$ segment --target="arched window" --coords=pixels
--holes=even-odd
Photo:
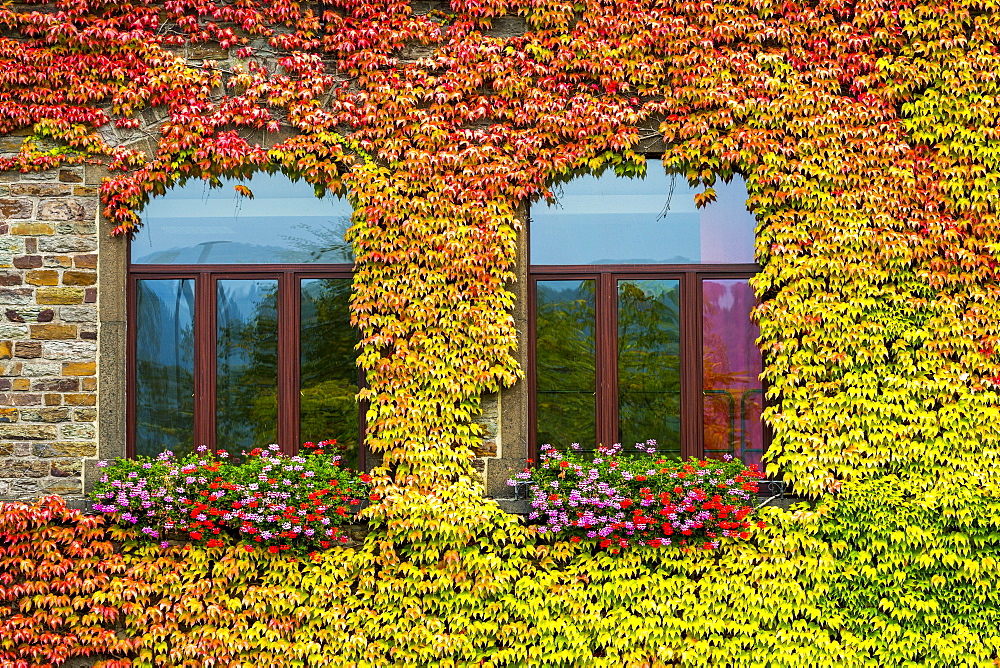
[[[748,462],[759,462],[766,443],[760,416],[763,394],[759,379],[763,362],[754,342],[759,334],[749,315],[756,301],[747,280],[758,270],[753,257],[755,219],[746,211],[746,183],[738,177],[715,186],[718,200],[701,209],[695,207],[694,192],[683,177],[663,173],[660,161],[650,160],[646,178],[620,178],[609,170],[599,176],[583,176],[565,184],[555,205],[538,204],[531,208],[529,230],[530,276],[530,393],[531,453],[543,442],[563,447],[574,441],[584,446],[657,440],[661,451],[681,456],[720,456],[729,452]]]
[[[143,211],[143,226],[131,244],[129,268],[129,452],[151,456],[168,449],[181,454],[200,444],[234,453],[277,442],[289,453],[302,441],[337,438],[349,466],[364,466],[359,437],[361,414],[355,397],[359,383],[354,346],[358,338],[348,321],[353,257],[343,237],[353,211],[347,201],[330,196],[317,198],[311,185],[262,172],[245,181],[224,178],[221,188],[210,188],[205,182],[192,180],[152,200]],[[238,192],[236,186],[248,189],[252,197]]]

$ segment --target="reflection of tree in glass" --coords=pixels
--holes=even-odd
[[[595,412],[596,367],[595,344],[595,282],[591,280],[577,281],[541,281],[537,283],[536,318],[536,405],[537,440],[539,444],[550,443],[560,448],[577,441],[588,448],[594,446],[596,441]]]
[[[680,353],[679,284],[677,280],[636,280],[619,282],[618,301],[618,375],[619,407],[619,440],[626,446],[655,438],[661,452],[680,453]]]
[[[194,343],[193,323],[194,293],[192,280],[141,280],[137,282],[136,337],[136,397],[136,455],[154,456],[167,449],[179,453],[189,452],[193,446],[193,359]]]
[[[351,224],[351,219],[348,215],[335,220],[327,220],[320,224],[312,224],[305,222],[295,225],[293,229],[301,230],[304,236],[299,237],[289,235],[284,238],[290,250],[286,261],[299,262],[350,263],[354,261],[353,249],[350,243],[345,240],[346,233]]]
[[[218,282],[216,403],[217,407],[217,447],[235,453],[277,441],[277,282],[273,280],[239,281],[226,280]]]
[[[355,346],[358,341],[357,331],[350,326],[349,304],[351,292],[351,281],[347,279],[311,279],[302,281],[301,324],[301,407],[300,440],[317,442],[328,439],[336,439],[339,453],[344,457],[344,463],[352,468],[357,466],[359,411],[356,395],[358,391],[358,375]]]
[[[356,396],[358,389],[358,372],[355,364],[357,333],[350,325],[349,304],[351,289],[351,279],[307,279],[302,281],[300,345],[300,442],[335,439],[347,466],[357,466],[359,411]],[[220,281],[218,343],[218,445],[235,452],[274,442],[277,436],[277,287],[273,281],[258,281],[257,286],[265,289],[251,298],[237,295],[235,289],[224,297]]]

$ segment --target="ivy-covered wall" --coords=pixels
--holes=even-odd
[[[55,502],[7,509],[2,521],[0,657],[12,663],[99,651],[116,661],[150,665],[253,662],[265,650],[289,665],[993,665],[998,655],[996,586],[998,407],[998,91],[1000,10],[991,0],[858,1],[462,0],[410,3],[397,0],[104,2],[96,0],[0,4],[0,130],[8,147],[0,168],[24,181],[44,170],[103,164],[112,176],[101,185],[102,214],[116,236],[132,234],[141,204],[179,180],[276,169],[348,195],[357,210],[350,236],[357,258],[353,315],[362,333],[370,445],[385,456],[375,484],[381,500],[366,511],[371,530],[356,549],[323,554],[317,563],[293,562],[240,548],[115,548],[99,522],[66,512]],[[538,543],[530,531],[484,499],[472,455],[481,445],[480,396],[518,383],[513,295],[520,208],[573,174],[612,167],[628,173],[642,163],[642,141],[662,142],[664,164],[706,187],[739,171],[748,180],[749,206],[757,218],[758,312],[773,435],[769,467],[820,502],[814,511],[765,511],[766,524],[749,543],[705,554],[639,549],[617,556],[568,543]]]

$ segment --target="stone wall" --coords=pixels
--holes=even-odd
[[[25,499],[53,492],[77,499],[82,493],[82,459],[97,455],[97,388],[96,365],[97,333],[97,184],[86,178],[86,167],[75,166],[34,173],[0,173],[0,418],[0,499]]]

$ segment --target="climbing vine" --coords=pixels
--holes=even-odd
[[[704,186],[703,201],[711,201],[715,181],[743,173],[758,224],[756,254],[763,271],[754,279],[773,435],[768,466],[811,497],[838,492],[852,501],[822,506],[846,538],[818,537],[787,514],[758,546],[680,562],[676,578],[653,568],[667,589],[712,566],[793,578],[797,604],[778,620],[797,632],[828,613],[836,617],[822,647],[834,656],[853,620],[823,607],[805,590],[836,563],[870,583],[885,579],[879,563],[909,574],[928,543],[858,535],[860,523],[872,522],[882,479],[895,480],[914,527],[930,520],[915,508],[944,508],[950,530],[991,545],[997,487],[1000,284],[997,274],[1000,149],[997,120],[1000,8],[993,0],[585,0],[460,0],[410,3],[399,0],[177,0],[153,1],[41,0],[0,6],[0,134],[23,137],[19,152],[0,158],[0,169],[32,170],[79,162],[105,163],[112,174],[101,189],[105,213],[121,236],[135,233],[140,206],[178,181],[275,169],[349,196],[357,212],[349,235],[357,259],[352,314],[363,336],[359,364],[367,371],[368,443],[384,455],[366,548],[336,576],[364,580],[379,565],[378,603],[329,614],[351,620],[344,647],[360,647],[368,619],[419,607],[420,592],[447,590],[439,620],[459,596],[483,597],[470,620],[501,615],[482,592],[512,586],[500,576],[469,591],[434,580],[475,551],[479,565],[509,558],[538,577],[518,586],[566,593],[599,575],[607,584],[636,577],[646,556],[590,561],[566,544],[550,548],[580,566],[552,567],[514,521],[482,501],[470,449],[478,440],[479,397],[518,380],[510,286],[525,205],[572,175],[601,169],[642,170],[647,142],[660,142],[665,166]],[[735,650],[735,631],[687,628],[662,637],[661,665],[685,655],[685,642]],[[845,598],[888,628],[913,621],[862,595]],[[493,655],[526,666],[515,645],[556,631],[538,622]],[[978,583],[959,544],[938,555],[956,578]],[[801,552],[802,571],[779,572],[770,541]],[[771,652],[808,638],[779,632],[752,641]],[[996,656],[990,640],[976,649],[955,649],[970,666]],[[562,637],[568,663],[580,647]],[[427,662],[403,648],[398,662]],[[992,588],[975,604],[992,611]],[[611,639],[590,653],[613,655]],[[986,623],[954,635],[986,633]],[[629,653],[633,665],[656,664]]]

